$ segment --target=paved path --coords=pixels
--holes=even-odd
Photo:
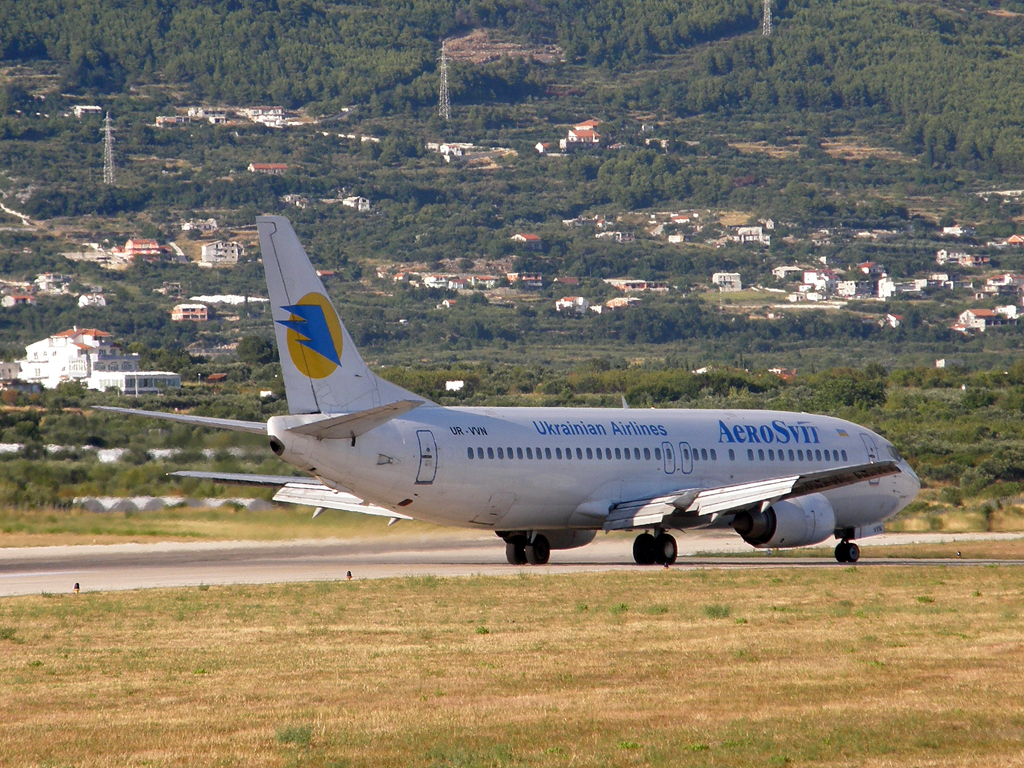
[[[178,543],[97,545],[0,549],[0,596],[68,592],[77,581],[85,591],[97,591],[210,584],[269,583],[343,579],[350,570],[356,579],[420,575],[455,576],[479,574],[505,575],[519,571],[555,573],[633,570],[630,537],[601,537],[587,548],[553,552],[551,564],[541,567],[512,567],[505,562],[503,542],[492,536],[467,538],[436,535],[416,538],[397,536],[372,539],[257,542]],[[840,567],[829,557],[776,558],[753,550],[731,532],[679,535],[680,558],[674,568],[779,568]],[[1023,534],[889,534],[869,540],[872,545],[931,544],[952,541],[1005,540],[1024,538]],[[1009,565],[1024,565],[1024,561],[887,559],[861,560],[861,565],[870,567],[935,564],[962,566],[1003,562]]]

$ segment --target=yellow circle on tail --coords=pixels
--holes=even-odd
[[[325,378],[334,372],[338,367],[336,363],[301,343],[305,338],[293,329],[288,329],[286,337],[288,352],[293,363],[298,370],[307,377],[315,379]],[[343,337],[340,320],[327,297],[318,293],[309,293],[296,303],[301,306],[318,306],[322,310],[338,360],[342,359]],[[295,320],[302,319],[293,314],[290,319]]]

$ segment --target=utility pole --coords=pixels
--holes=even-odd
[[[440,62],[440,78],[439,109],[438,113],[441,118],[446,121],[450,120],[451,116],[450,96],[449,92],[448,75],[446,48],[446,41],[442,41],[442,48]]]
[[[106,185],[113,186],[115,182],[114,170],[113,147],[114,141],[110,115],[108,110],[104,124],[104,182]]]
[[[762,36],[770,36],[772,29],[771,0],[763,0],[763,9],[762,32]]]

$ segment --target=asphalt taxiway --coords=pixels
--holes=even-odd
[[[581,549],[553,552],[548,566],[519,568],[506,564],[503,543],[491,535],[471,537],[424,536],[342,540],[311,540],[280,542],[236,542],[91,545],[0,549],[0,596],[69,592],[77,582],[84,592],[214,584],[272,583],[345,579],[350,571],[355,579],[415,576],[505,575],[519,571],[557,573],[638,569],[631,559],[631,539],[624,537],[602,537]],[[715,533],[678,536],[680,556],[674,568],[800,568],[841,567],[828,557],[779,557],[752,550],[733,534]],[[952,541],[1004,540],[1024,538],[1021,534],[888,534],[870,540],[872,545],[925,544]],[[1000,564],[1024,566],[1024,561],[889,558],[861,560],[862,567],[939,564],[951,566]]]

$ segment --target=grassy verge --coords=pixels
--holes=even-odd
[[[1019,682],[1024,568],[838,568],[819,571],[654,572],[450,579],[425,578],[259,587],[215,587],[130,593],[24,597],[0,600],[0,765],[632,766],[932,765],[995,766],[1019,764],[1024,698]]]
[[[386,519],[348,512],[327,510],[314,520],[311,508],[288,506],[261,512],[253,512],[226,506],[213,510],[169,509],[152,512],[91,513],[80,510],[20,510],[0,509],[0,548],[11,547],[168,541],[284,540],[293,539],[349,538],[359,536],[426,534],[436,531],[458,536],[456,531],[414,521],[403,521],[389,529]]]

